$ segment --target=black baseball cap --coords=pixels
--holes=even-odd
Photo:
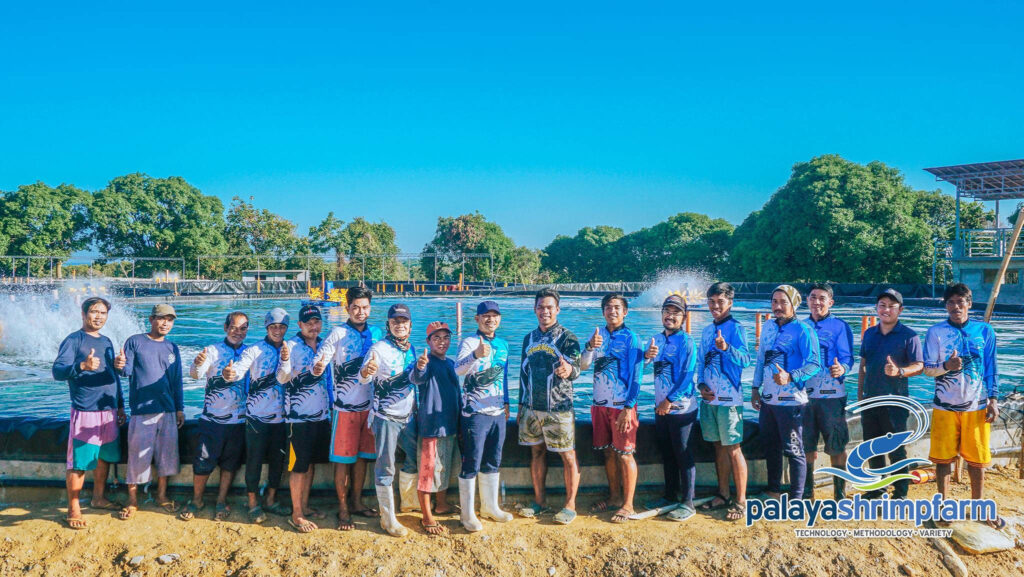
[[[684,299],[680,295],[672,294],[663,300],[662,308],[670,307],[674,307],[684,312],[687,312],[687,305]]]
[[[312,318],[322,319],[321,311],[318,306],[310,304],[302,307],[299,312],[299,322],[309,322]]]
[[[903,298],[901,293],[892,288],[887,288],[878,295],[876,302],[884,297],[888,297],[895,301],[902,306],[903,304]]]
[[[481,315],[485,314],[489,312],[494,312],[500,314],[500,311],[498,303],[492,300],[488,300],[482,302],[478,304],[476,311],[476,315]]]
[[[399,303],[393,305],[389,308],[387,317],[388,319],[397,318],[405,318],[411,320],[411,314],[408,307],[405,304]]]

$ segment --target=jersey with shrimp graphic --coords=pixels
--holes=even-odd
[[[694,380],[697,363],[697,353],[696,346],[691,336],[681,330],[669,336],[659,332],[653,339],[658,351],[653,360],[655,396],[655,406],[659,405],[667,399],[670,404],[669,414],[686,414],[698,410]]]
[[[794,318],[780,327],[777,322],[766,322],[763,327],[758,354],[758,359],[754,374],[754,388],[761,388],[760,394],[762,401],[772,405],[795,406],[807,404],[806,382],[820,370],[819,347],[817,337],[812,329]],[[774,378],[780,368],[791,374],[789,382],[783,385],[777,384]]]
[[[284,385],[279,381],[277,373],[280,353],[278,347],[265,339],[246,348],[240,361],[235,364],[236,371],[246,373],[249,380],[246,408],[247,417],[256,421],[269,424],[284,422]]]
[[[415,347],[411,345],[403,351],[386,338],[372,345],[364,361],[364,366],[373,358],[377,363],[377,372],[364,378],[360,372],[359,381],[365,383],[372,383],[373,393],[371,412],[375,418],[382,418],[394,422],[405,423],[409,421],[415,409],[416,388],[410,379],[410,374],[416,362],[417,354]]]
[[[987,398],[995,398],[998,393],[995,335],[991,325],[980,321],[970,320],[962,326],[956,326],[946,320],[930,328],[927,332],[924,349],[925,368],[939,368],[955,354],[962,359],[962,369],[949,371],[935,378],[935,391],[933,404],[937,409],[960,412],[975,411],[984,408]]]
[[[291,378],[285,385],[285,393],[286,423],[311,422],[328,419],[330,414],[332,388],[331,383],[331,372],[325,369],[319,376],[313,374],[312,370],[322,342],[319,338],[316,349],[308,346],[300,335],[287,341],[290,346]]]
[[[624,325],[610,333],[605,326],[598,329],[603,342],[600,346],[592,350],[588,349],[582,355],[581,367],[585,369],[592,364],[594,369],[593,386],[593,405],[619,408],[635,406],[639,389],[643,353],[638,335],[633,331]]]
[[[346,323],[333,329],[324,342],[323,348],[332,352],[331,358],[334,386],[334,408],[341,411],[352,412],[364,411],[370,408],[372,396],[372,386],[358,382],[358,373],[371,346],[383,338],[383,332],[376,326],[367,326],[362,332]]]
[[[730,316],[704,327],[698,349],[697,384],[706,386],[714,395],[714,399],[706,402],[711,405],[738,406],[743,405],[742,382],[742,371],[750,364],[750,360],[744,327]],[[728,347],[723,352],[715,345],[719,332]]]
[[[474,414],[483,414],[493,416],[503,414],[505,405],[509,404],[508,395],[508,370],[509,350],[508,343],[500,337],[488,339],[479,333],[473,336],[467,337],[460,343],[457,355],[456,372],[464,376],[462,391],[462,415],[468,417]],[[488,344],[489,354],[479,359],[474,354],[482,341]]]
[[[235,349],[225,342],[219,342],[205,348],[206,361],[197,368],[198,376],[206,379],[203,410],[199,418],[205,420],[221,424],[235,424],[244,422],[245,415],[247,376],[235,381],[226,381],[222,375],[223,370],[230,363],[238,363],[247,347],[242,345]]]
[[[821,365],[820,371],[807,380],[806,389],[809,398],[848,398],[845,386],[846,375],[853,365],[853,336],[849,324],[835,316],[830,315],[817,321],[809,317],[805,321],[814,331],[818,339]],[[843,368],[843,375],[837,378],[832,377],[831,369],[835,364]]]

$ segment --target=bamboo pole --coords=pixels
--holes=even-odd
[[[1024,225],[1024,214],[1018,213],[1015,225],[1011,235],[992,290],[990,294],[985,313],[984,319],[986,323],[990,321],[994,308],[997,299],[1006,273],[1022,231],[1022,225]]]

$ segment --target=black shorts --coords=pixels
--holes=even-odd
[[[331,438],[331,428],[329,419],[319,420],[320,421],[292,423],[288,424],[289,461],[288,471],[298,473],[306,473],[310,465],[320,462],[327,462]]]
[[[203,419],[199,419],[198,431],[199,443],[197,451],[193,461],[193,474],[198,475],[210,475],[218,465],[224,472],[236,472],[243,462],[245,453],[245,423],[229,424],[222,424]]]
[[[820,438],[824,438],[824,452],[831,456],[837,456],[845,450],[849,440],[849,432],[845,414],[846,398],[812,398],[805,408],[803,428],[803,440],[805,452],[816,452]]]

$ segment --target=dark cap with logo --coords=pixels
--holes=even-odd
[[[684,312],[684,314],[687,310],[687,305],[685,300],[679,295],[675,294],[671,294],[663,300],[662,308],[670,307],[674,307]]]
[[[388,319],[396,318],[400,318],[411,319],[411,314],[408,307],[404,304],[398,303],[391,306],[388,311]]]
[[[319,307],[315,305],[310,304],[302,307],[299,312],[299,322],[307,323],[314,318],[318,319],[322,319],[321,311]]]
[[[876,302],[881,299],[885,297],[890,298],[895,301],[902,306],[903,304],[903,298],[901,293],[892,288],[887,288],[878,295]]]

